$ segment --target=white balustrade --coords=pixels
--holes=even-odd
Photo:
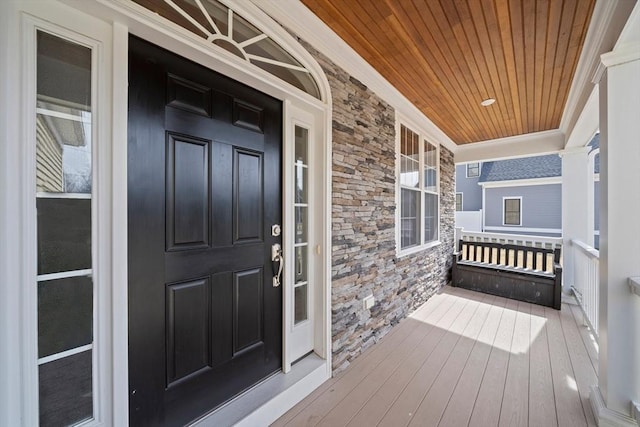
[[[501,233],[475,232],[470,232],[462,230],[461,239],[465,241],[488,242],[534,247],[550,249],[562,248],[562,238],[538,236],[532,235],[521,235]]]
[[[570,242],[574,260],[574,286],[572,286],[572,290],[583,312],[586,321],[596,339],[598,338],[599,277],[599,251],[579,240],[574,239]]]

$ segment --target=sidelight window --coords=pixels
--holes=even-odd
[[[309,299],[308,248],[309,244],[308,235],[308,214],[309,206],[308,189],[309,185],[308,178],[308,129],[295,125],[295,202],[294,206],[295,212],[295,234],[294,277],[294,324],[300,323],[308,319],[309,313]]]
[[[41,426],[59,426],[72,425],[93,418],[93,390],[94,294],[92,196],[93,186],[92,137],[93,133],[92,64],[92,49],[42,31],[37,31],[36,162],[37,262],[39,409]]]
[[[437,146],[427,141],[422,135],[401,124],[399,139],[399,233],[398,240],[400,251],[423,248],[438,242],[439,236],[439,150]]]

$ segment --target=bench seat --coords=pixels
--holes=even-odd
[[[452,286],[458,287],[526,302],[552,307],[559,310],[561,306],[561,283],[562,269],[559,264],[559,249],[554,250],[496,243],[466,242],[461,240],[459,244],[459,251],[454,254],[454,259],[452,275]],[[534,256],[530,263],[535,266],[538,255],[542,254],[543,263],[540,269],[526,268],[522,266],[500,264],[489,262],[491,258],[484,260],[482,255],[476,260],[463,259],[462,255],[464,246],[467,253],[491,254],[491,250],[506,251],[511,251],[515,259],[524,259],[526,264],[526,256]],[[553,255],[553,266],[552,271],[548,271],[546,258],[549,253]]]

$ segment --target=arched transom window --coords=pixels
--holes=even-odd
[[[266,34],[227,6],[216,0],[132,0],[137,3],[216,45],[247,61],[319,99],[320,93],[317,85],[312,75],[299,61],[286,51]]]

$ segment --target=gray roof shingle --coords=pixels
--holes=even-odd
[[[479,182],[503,181],[512,180],[540,178],[561,176],[562,169],[561,158],[556,154],[513,159],[497,161],[487,162],[482,164],[482,170]]]
[[[512,180],[529,179],[562,176],[562,164],[560,156],[556,154],[538,156],[504,160],[498,161],[484,162],[482,165],[482,170],[479,182],[506,181]],[[600,134],[596,133],[588,145],[592,151],[599,148],[599,140]],[[595,173],[599,173],[599,153],[595,158]]]

